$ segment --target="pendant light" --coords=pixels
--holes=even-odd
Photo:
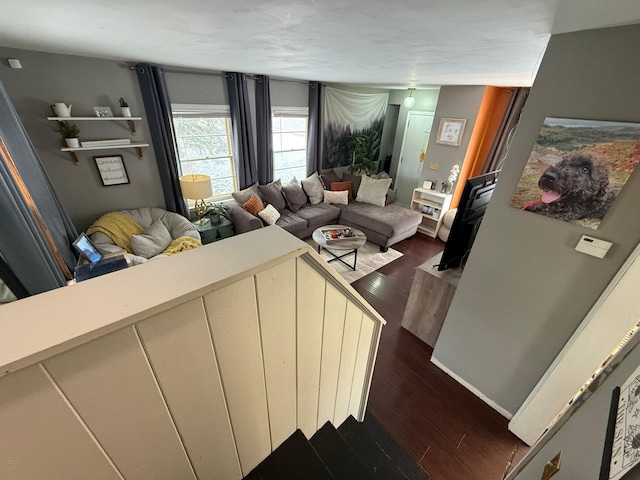
[[[403,103],[405,107],[409,109],[413,107],[415,105],[416,101],[414,97],[412,97],[412,93],[415,89],[413,88],[409,88],[409,96],[404,99]]]

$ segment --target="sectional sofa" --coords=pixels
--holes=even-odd
[[[347,185],[338,178],[336,183],[325,177],[323,184],[315,175],[301,181],[302,196],[295,185],[296,179],[286,186],[281,186],[278,181],[266,186],[253,186],[238,195],[234,195],[235,200],[228,202],[232,221],[237,234],[261,228],[267,223],[259,216],[242,207],[257,191],[262,204],[274,206],[279,215],[275,224],[301,239],[309,237],[315,229],[327,224],[341,224],[356,228],[364,232],[368,240],[379,246],[381,251],[385,251],[392,245],[415,234],[421,221],[421,214],[388,202],[392,195],[386,195],[390,180],[386,185],[382,198],[369,198],[358,184],[355,190],[352,182],[351,191],[346,190],[345,200],[351,195],[352,201],[329,203],[327,198],[335,196],[326,192],[331,188],[335,192],[344,192],[340,189]],[[280,200],[278,190],[280,191],[284,201]],[[365,183],[370,184],[369,179],[364,179]],[[289,192],[295,188],[294,194]],[[384,185],[378,185],[378,189]]]

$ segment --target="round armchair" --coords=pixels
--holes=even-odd
[[[134,264],[141,264],[151,260],[167,256],[167,248],[174,244],[176,240],[181,239],[181,244],[174,248],[172,253],[200,246],[200,234],[191,222],[182,215],[159,208],[153,207],[144,207],[134,209],[111,212],[102,216],[88,229],[87,233],[98,250],[103,254],[114,253],[126,253]]]

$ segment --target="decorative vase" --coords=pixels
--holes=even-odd
[[[52,105],[51,104],[51,108],[53,112],[56,116],[61,117],[67,118],[71,117],[71,110],[72,106],[71,103],[68,107],[63,103],[59,102]]]
[[[77,138],[65,138],[64,140],[68,148],[79,148],[80,146],[79,139]]]
[[[221,214],[214,213],[209,216],[211,223],[211,224],[215,225],[219,224],[221,220],[220,215]]]
[[[123,117],[128,117],[126,118],[132,117],[130,107],[121,107],[121,112]]]

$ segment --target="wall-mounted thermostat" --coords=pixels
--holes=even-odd
[[[576,246],[574,250],[584,253],[600,258],[604,258],[606,254],[612,245],[612,243],[610,242],[595,238],[587,235],[583,235]]]

